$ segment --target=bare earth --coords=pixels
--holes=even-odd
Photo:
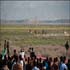
[[[24,49],[24,50],[27,56],[28,55],[29,55],[28,49],[31,47],[33,47],[36,54],[36,55],[41,54],[43,56],[47,56],[54,57],[58,56],[56,57],[60,57],[62,55],[67,55],[65,54],[66,52],[65,47],[64,46],[56,45],[58,46],[49,45],[45,45],[31,46],[26,46],[22,47],[24,46],[21,47],[13,45],[10,45],[10,54],[12,55],[13,54],[13,50],[16,49],[18,54],[21,48]],[[67,57],[68,55],[70,58],[70,49],[69,47],[68,53]],[[3,48],[4,47],[0,48],[0,52],[1,52]]]

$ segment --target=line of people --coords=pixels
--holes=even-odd
[[[14,50],[14,54],[12,56],[8,56],[8,55],[7,53],[4,57],[4,59],[2,59],[2,55],[0,53],[0,70],[70,70],[70,59],[67,60],[65,56],[61,56],[59,61],[58,57],[55,57],[53,60],[52,57],[45,57],[47,58],[43,60],[40,56],[40,58],[37,58],[34,51],[33,52],[33,48],[29,48],[30,52],[30,56],[28,57],[26,57],[24,50],[21,49],[20,53],[18,55],[17,52],[18,51]]]
[[[28,57],[26,56],[25,51],[21,49],[19,53],[18,54],[16,49],[15,48],[13,52],[14,52],[12,56],[10,56],[9,51],[10,51],[9,48],[9,42],[5,40],[4,46],[4,50],[2,54],[0,54],[0,70],[70,70],[70,59],[68,59],[64,56],[61,56],[60,59],[57,57],[53,58],[51,57],[47,57],[44,59],[43,59],[40,57],[39,59],[35,53],[33,48],[29,48],[29,50],[28,50],[30,54]],[[68,46],[67,43],[66,46]]]

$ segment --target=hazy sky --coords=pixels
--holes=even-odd
[[[1,19],[11,20],[15,20],[30,19],[46,20],[61,19],[69,19],[70,15],[69,16],[70,12],[70,2],[68,1],[0,1],[1,3],[0,9],[1,11]]]

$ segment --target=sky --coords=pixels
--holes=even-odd
[[[70,1],[0,1],[1,4],[0,8],[1,12],[0,10],[1,14],[0,16],[2,16],[0,18],[3,20],[28,20],[26,19],[33,20],[49,20],[64,19],[69,19],[70,15],[69,16],[70,12]]]

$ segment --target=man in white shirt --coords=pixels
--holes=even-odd
[[[25,52],[21,49],[20,53],[18,54],[22,56],[22,59],[24,59]]]

